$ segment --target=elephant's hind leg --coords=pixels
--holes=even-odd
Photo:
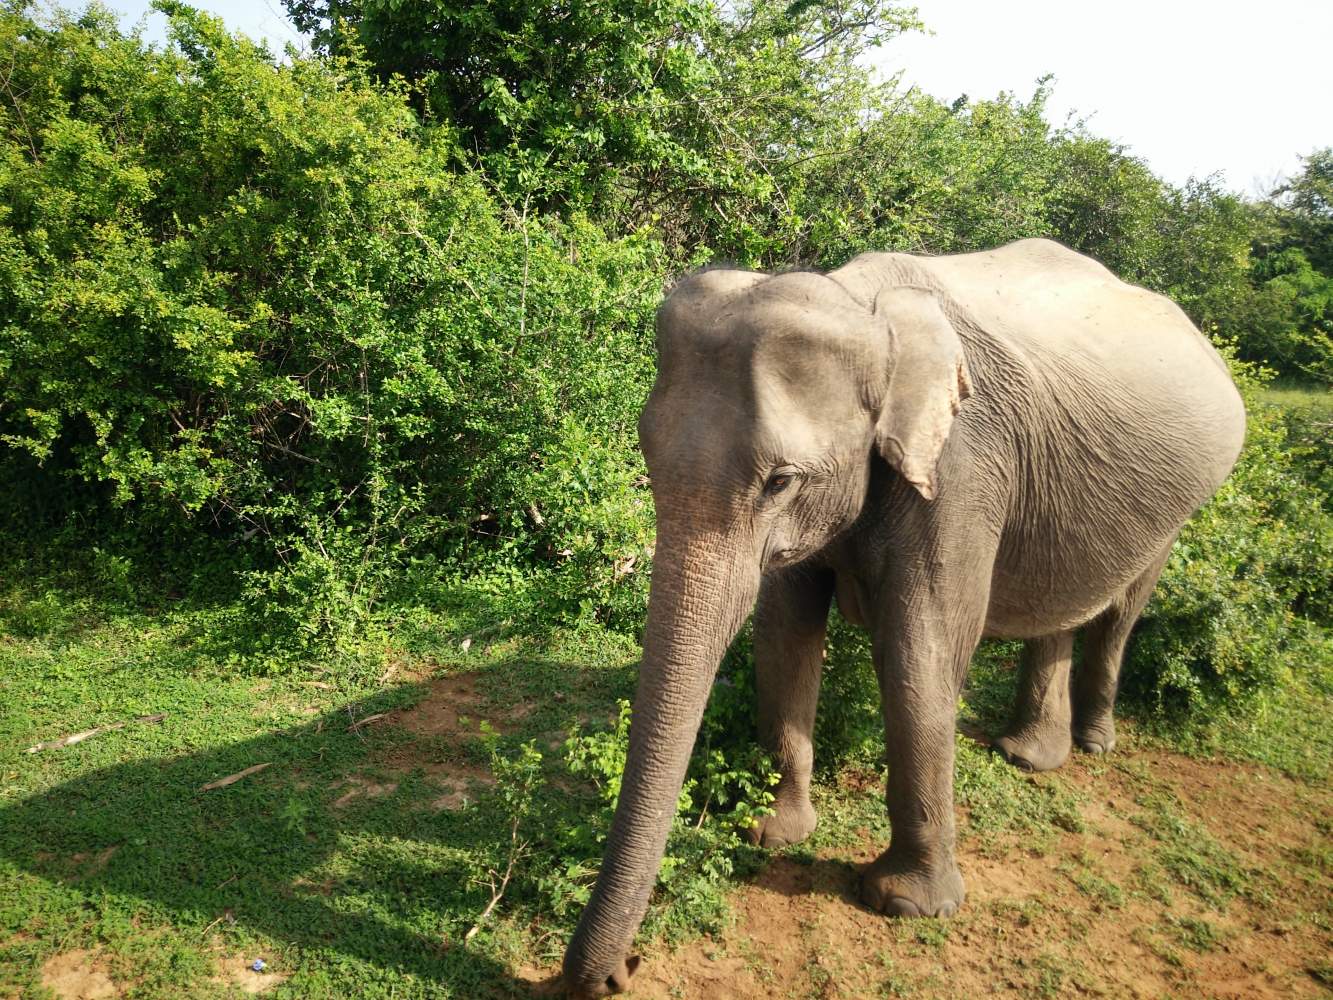
[[[780,847],[803,841],[816,827],[816,815],[809,796],[813,756],[813,736],[828,615],[834,586],[833,572],[819,569],[799,568],[764,578],[754,616],[754,640],[759,736],[782,776],[775,791],[774,814],[762,818],[750,834],[753,841],[767,847]]]
[[[995,741],[995,745],[1009,763],[1025,771],[1045,771],[1059,767],[1069,756],[1071,745],[1070,668],[1074,632],[1066,631],[1054,635],[1027,640],[1021,657],[1016,706],[1007,732]]]
[[[1141,614],[1162,571],[1171,548],[1169,543],[1157,559],[1099,616],[1084,627],[1081,662],[1074,674],[1072,683],[1073,739],[1080,749],[1090,753],[1108,753],[1115,747],[1116,737],[1113,710],[1124,652],[1133,627]]]

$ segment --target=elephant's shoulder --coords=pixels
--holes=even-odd
[[[1043,238],[1031,238],[1013,242],[990,252],[1016,265],[1041,270],[1053,270],[1070,271],[1101,278],[1114,278],[1113,273],[1100,262],[1089,256],[1076,251],[1054,240]]]
[[[996,290],[1009,286],[1029,284],[1093,283],[1122,284],[1111,271],[1094,259],[1050,239],[1035,238],[1018,241],[987,251],[917,259],[918,266],[934,276],[952,291],[965,292],[974,289]]]

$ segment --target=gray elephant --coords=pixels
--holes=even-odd
[[[1226,478],[1243,443],[1245,410],[1223,361],[1177,306],[1160,296],[1122,282],[1096,262],[1048,240],[1026,240],[989,252],[937,257],[868,252],[829,274],[707,270],[682,280],[658,311],[659,374],[639,423],[656,508],[658,539],[628,760],[601,871],[564,960],[565,985],[576,996],[600,996],[623,989],[639,960],[627,956],[653,888],[686,766],[720,658],[753,606],[759,731],[781,772],[774,811],[754,833],[765,846],[796,843],[817,823],[809,796],[815,716],[827,615],[834,595],[844,616],[869,630],[884,709],[891,843],[861,878],[864,903],[886,914],[948,916],[963,902],[965,888],[954,857],[953,755],[956,704],[970,657],[983,636],[1026,639],[1014,722],[998,745],[1011,761],[1035,770],[1059,766],[1074,743],[1094,754],[1114,747],[1113,705],[1124,647],[1181,526]],[[1083,657],[1071,680],[1071,650],[1081,628]]]

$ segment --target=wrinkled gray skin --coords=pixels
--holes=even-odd
[[[808,795],[822,648],[830,602],[871,633],[885,721],[892,842],[862,878],[862,900],[884,914],[948,916],[964,901],[956,860],[952,784],[955,708],[970,656],[983,636],[1026,639],[1015,719],[997,745],[1011,762],[1037,771],[1062,764],[1074,743],[1097,754],[1115,746],[1112,709],[1124,645],[1182,524],[1224,481],[1241,447],[1246,416],[1220,357],[1171,301],[1116,280],[1104,267],[1055,243],[1031,239],[985,253],[932,258],[871,252],[828,274],[709,270],[681,281],[658,312],[659,377],[641,417],[640,432],[656,505],[658,534],[642,665],[623,785],[599,878],[565,957],[565,984],[576,997],[622,990],[639,960],[627,956],[654,884],[685,769],[720,657],[754,606],[759,731],[782,771],[775,808],[754,834],[766,846],[800,842],[817,823]],[[1070,654],[1077,629],[1082,629],[1083,660],[1071,680]]]

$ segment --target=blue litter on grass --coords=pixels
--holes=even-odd
[[[266,967],[266,963],[264,959],[260,958],[255,960],[250,967],[255,973],[263,972]]]

